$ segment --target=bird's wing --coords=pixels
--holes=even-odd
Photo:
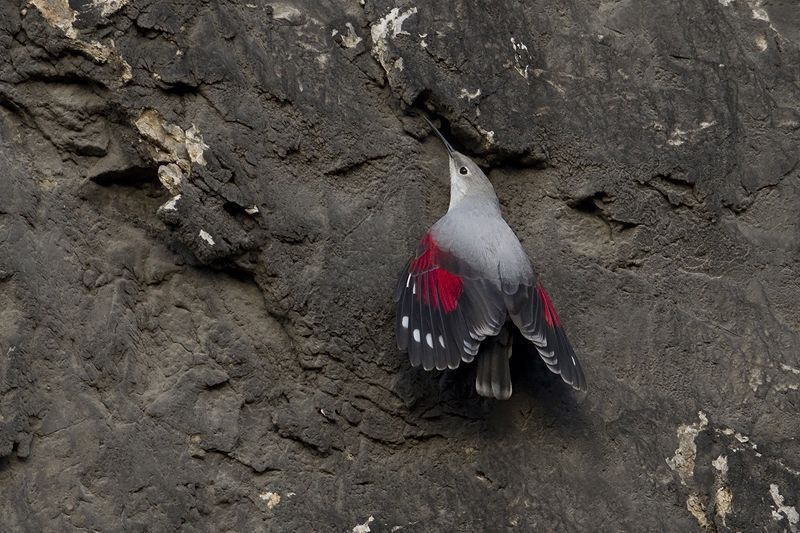
[[[586,382],[583,370],[566,335],[560,319],[548,294],[538,279],[534,279],[530,284],[520,284],[513,293],[505,295],[509,315],[524,337],[534,344],[539,354],[552,372],[560,375],[564,381],[579,390],[586,390]]]
[[[487,337],[497,335],[507,316],[503,294],[497,282],[476,275],[465,261],[457,257],[453,252],[441,250],[429,232],[422,239],[415,254],[401,274],[395,294],[397,305],[396,333],[398,346],[402,351],[408,351],[412,366],[422,365],[425,370],[452,368],[457,368],[461,361],[471,362],[477,353],[481,341]]]

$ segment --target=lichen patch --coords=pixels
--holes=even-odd
[[[682,484],[686,485],[693,475],[697,451],[697,447],[695,441],[696,436],[708,427],[708,417],[700,410],[698,414],[699,421],[691,424],[680,425],[677,430],[678,446],[673,457],[666,459],[667,464],[675,471],[677,472],[681,480]]]
[[[773,483],[774,484],[770,484],[769,492],[774,503],[774,507],[772,511],[773,518],[777,521],[781,520],[785,518],[788,522],[789,528],[792,533],[796,533],[800,522],[800,515],[794,506],[786,505],[784,496],[780,494],[778,485]]]
[[[346,48],[353,48],[357,46],[363,40],[355,31],[353,24],[348,21],[345,25],[347,29],[347,33],[342,35],[341,40],[341,44]]]
[[[728,472],[728,462],[726,456],[721,455],[711,463],[715,470],[716,479],[715,506],[717,516],[722,522],[726,526],[726,517],[731,512],[733,496],[729,485],[727,476]]]
[[[180,199],[182,195],[178,194],[163,204],[160,208],[161,210],[174,211],[176,210],[176,204]]]
[[[71,39],[77,39],[78,35],[77,31],[73,25],[77,17],[76,13],[70,6],[68,0],[30,0],[30,4],[37,8],[41,15],[50,25],[63,31],[65,35]]]
[[[96,41],[86,41],[79,39],[78,32],[73,25],[77,18],[77,14],[70,6],[68,0],[30,0],[30,4],[36,8],[50,25],[62,31],[66,37],[72,41],[73,48],[87,55],[98,64],[112,63],[120,77],[120,81],[124,84],[132,79],[132,73],[130,65],[121,57],[115,47],[114,41],[110,39],[110,44],[106,45]]]
[[[260,494],[259,493],[259,498],[265,502],[268,509],[272,509],[278,505],[281,501],[281,497],[279,493],[270,491],[266,491]]]
[[[374,518],[371,514],[366,521],[362,524],[357,525],[352,528],[352,533],[370,533],[371,530],[369,524],[374,521]]]
[[[100,9],[101,15],[106,18],[112,15],[121,9],[125,4],[126,6],[128,0],[93,0],[92,4],[96,7]]]
[[[193,124],[185,131],[177,125],[168,123],[156,110],[146,109],[134,121],[135,126],[141,135],[149,141],[151,156],[155,162],[162,163],[158,170],[158,177],[163,186],[174,195],[179,194],[182,182],[190,176],[192,164],[205,166],[204,150],[210,148],[204,141],[197,127]]]
[[[417,7],[412,7],[406,10],[401,13],[399,8],[395,7],[385,16],[372,25],[370,29],[373,43],[373,53],[377,59],[387,72],[395,62],[389,63],[387,59],[388,45],[389,38],[395,38],[399,35],[411,35],[402,28],[403,23],[410,17],[418,12]]]
[[[213,238],[209,233],[202,229],[201,229],[198,236],[211,246],[215,246],[215,242]]]

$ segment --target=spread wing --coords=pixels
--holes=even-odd
[[[548,294],[537,278],[531,285],[522,284],[518,286],[514,294],[506,295],[506,303],[510,317],[523,335],[534,344],[539,354],[552,372],[560,375],[564,381],[579,390],[586,390],[586,382],[584,373],[572,347],[567,338],[559,316]]]
[[[397,303],[396,336],[399,349],[408,352],[412,366],[423,366],[424,370],[452,368],[457,368],[461,361],[472,362],[483,339],[498,334],[507,316],[503,295],[498,282],[482,278],[474,273],[467,263],[452,253],[442,250],[428,232],[422,239],[413,258],[408,262],[398,281],[395,297]]]

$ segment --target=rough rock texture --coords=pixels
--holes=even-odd
[[[396,0],[161,2],[154,0],[4,0],[0,4],[0,516],[3,531],[691,531],[797,531],[800,505],[800,166],[800,13],[794,0],[413,2]],[[412,369],[394,347],[392,287],[417,238],[447,207],[444,150],[411,112],[429,112],[457,145],[486,165],[507,215],[553,296],[586,368],[590,392],[577,397],[533,355],[513,358],[514,397],[506,403],[476,397],[472,366],[443,374]]]

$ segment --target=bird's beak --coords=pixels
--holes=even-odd
[[[451,156],[455,151],[450,144],[444,137],[440,132],[431,122],[428,118],[423,116],[422,118],[428,123],[435,133],[443,143],[449,154]]]

